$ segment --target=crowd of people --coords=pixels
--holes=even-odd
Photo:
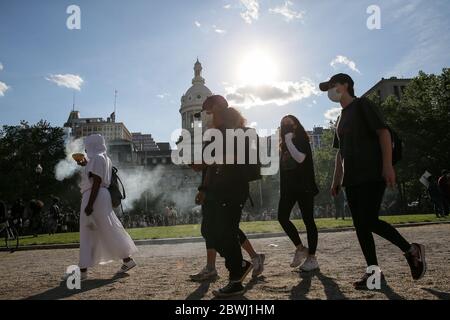
[[[10,204],[5,201],[0,201],[4,210],[4,216],[0,217],[0,221],[8,219],[21,236],[31,235],[35,236],[47,233],[51,235],[56,233],[75,232],[79,232],[79,212],[69,208],[61,208],[59,198],[53,197],[51,205],[47,208],[43,201],[33,199],[27,202],[20,198]]]
[[[422,279],[426,271],[425,249],[423,245],[407,241],[394,227],[379,218],[380,211],[385,190],[396,185],[396,177],[393,160],[393,136],[378,107],[366,98],[357,98],[354,93],[354,83],[351,77],[345,74],[336,74],[328,81],[320,84],[320,90],[327,92],[330,100],[341,105],[342,110],[337,122],[333,145],[336,150],[334,174],[330,192],[334,200],[334,218],[345,219],[346,211],[350,212],[360,247],[368,267],[378,267],[374,233],[398,247],[405,257],[414,280]],[[244,293],[243,281],[252,270],[252,277],[257,277],[264,272],[265,254],[255,250],[251,242],[240,228],[240,222],[253,218],[244,212],[244,207],[249,199],[249,182],[261,179],[260,170],[256,175],[255,164],[237,163],[236,144],[233,152],[228,149],[228,130],[244,132],[253,129],[245,127],[246,121],[237,109],[230,107],[224,97],[215,94],[205,100],[202,110],[208,120],[207,127],[221,134],[223,153],[223,159],[191,164],[192,169],[201,173],[202,179],[193,203],[201,207],[201,233],[205,241],[206,251],[206,266],[189,277],[194,281],[203,281],[217,277],[216,260],[217,253],[224,258],[229,280],[227,285],[212,292],[219,297],[234,296]],[[118,273],[125,273],[137,266],[132,256],[139,251],[124,227],[138,227],[175,225],[187,219],[193,222],[198,220],[196,213],[179,216],[175,207],[167,206],[162,214],[123,216],[121,221],[116,214],[111,189],[115,180],[112,162],[108,156],[104,138],[97,133],[85,138],[86,155],[74,160],[81,166],[81,203],[79,216],[80,248],[79,266],[82,280],[88,279],[88,268],[116,260],[123,260]],[[319,193],[315,178],[313,155],[308,135],[298,118],[292,115],[285,115],[280,122],[279,168],[280,172],[280,195],[278,209],[262,212],[259,218],[263,220],[276,218],[289,239],[295,252],[290,266],[306,273],[319,269],[319,261],[316,255],[320,248],[316,218],[333,211],[332,206],[322,208],[315,205],[315,198]],[[47,230],[51,235],[64,225],[59,200],[54,198],[47,215]],[[34,200],[29,203],[28,218],[30,227],[33,233],[43,228],[41,218],[44,205],[41,201]],[[306,241],[301,239],[298,230],[291,220],[293,210],[303,221],[306,228]],[[24,218],[25,206],[19,200],[11,207],[11,217]],[[354,282],[354,289],[367,289],[367,280],[373,275],[367,268],[360,280]],[[448,191],[449,172],[445,172],[437,184]],[[204,143],[205,151],[215,139]],[[244,260],[243,250],[250,257]],[[250,142],[245,148],[245,153],[249,150]],[[246,153],[244,159],[249,160]]]

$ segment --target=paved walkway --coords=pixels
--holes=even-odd
[[[286,237],[251,240],[257,250],[267,255],[266,269],[262,277],[245,283],[248,289],[242,299],[445,299],[450,300],[450,227],[446,225],[435,225],[399,229],[408,240],[425,244],[427,250],[428,272],[424,279],[417,282],[412,281],[406,261],[400,251],[392,245],[376,236],[379,260],[389,285],[380,292],[366,291],[355,291],[350,284],[364,272],[364,261],[358,245],[355,233],[351,231],[319,234],[318,258],[322,271],[311,274],[303,274],[289,267],[293,252],[293,246]],[[83,282],[81,291],[70,291],[60,284],[60,278],[67,266],[77,262],[78,249],[45,250],[39,251],[24,251],[13,253],[0,252],[0,299],[198,299],[213,299],[211,291],[225,284],[226,276],[223,259],[219,257],[217,264],[221,278],[212,283],[197,284],[188,280],[188,275],[202,268],[205,260],[204,243],[186,243],[182,244],[148,245],[139,247],[140,252],[135,258],[139,265],[126,277],[114,280],[113,276],[120,263],[115,263],[97,267],[90,272],[90,280]],[[302,233],[302,239],[306,241],[306,237]]]

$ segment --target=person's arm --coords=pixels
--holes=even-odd
[[[339,150],[338,149],[335,159],[335,167],[333,181],[331,191],[332,196],[335,197],[339,194],[342,183],[343,175],[343,167],[341,155]]]
[[[300,164],[304,162],[306,158],[306,154],[304,153],[303,153],[296,148],[292,140],[293,136],[293,134],[291,133],[289,133],[285,135],[285,138],[286,146],[292,158]]]
[[[379,138],[379,142],[381,147],[383,166],[382,174],[385,180],[388,187],[394,187],[396,183],[396,179],[395,172],[394,168],[392,164],[392,140],[391,135],[388,129],[384,128],[376,131]]]
[[[93,180],[93,183],[88,203],[85,209],[85,212],[87,216],[91,215],[93,211],[93,205],[95,202],[101,185],[101,181],[102,181],[100,177],[96,175],[91,173],[90,175]]]

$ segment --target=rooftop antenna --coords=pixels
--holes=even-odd
[[[73,93],[73,108],[72,110],[74,113],[75,109],[75,90]]]
[[[119,91],[115,90],[114,103],[114,114],[116,114],[117,100],[117,96],[118,92]]]

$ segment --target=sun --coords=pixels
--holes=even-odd
[[[256,49],[245,54],[241,61],[238,67],[238,76],[239,80],[242,84],[249,85],[258,85],[265,84],[275,82],[278,75],[278,67],[275,61],[266,50]]]

